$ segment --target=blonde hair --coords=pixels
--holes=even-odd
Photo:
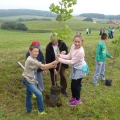
[[[82,35],[80,34],[76,34],[73,39],[73,42],[76,37],[77,37],[81,39],[83,43],[84,41],[84,39]]]
[[[78,32],[75,34],[79,34],[82,35],[80,34],[82,33]]]
[[[50,36],[50,40],[54,40],[55,38],[59,38],[58,37],[57,33],[51,33]]]

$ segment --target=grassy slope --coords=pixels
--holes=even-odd
[[[74,29],[72,30],[81,31],[85,31],[87,27],[90,28],[91,27],[93,29],[98,29],[99,31],[100,28],[104,28],[105,26],[106,30],[109,26],[113,27],[112,26],[116,27],[119,25],[114,25],[104,24],[94,23],[81,21],[81,19],[78,19],[74,18],[70,20],[64,23],[67,24],[68,24],[70,28]],[[50,30],[56,28],[56,27],[58,24],[58,22],[54,20],[52,21],[34,21],[24,22],[28,27],[30,30],[42,30],[40,29],[45,30],[47,30],[45,29]]]
[[[103,24],[93,24],[80,21],[76,19],[73,19],[68,22],[72,29],[75,29],[71,35],[71,38],[68,40],[66,42],[69,48],[72,44],[72,39],[74,34],[78,31],[83,29],[82,33],[85,39],[84,46],[85,51],[86,55],[86,60],[89,66],[90,71],[88,76],[83,79],[83,84],[81,96],[83,104],[73,107],[68,106],[67,101],[71,98],[70,85],[69,74],[70,70],[66,70],[66,74],[68,82],[68,86],[67,90],[69,94],[69,98],[65,98],[62,96],[60,96],[63,105],[59,108],[55,107],[55,108],[48,107],[45,103],[45,109],[48,115],[43,117],[37,115],[36,109],[36,103],[33,99],[33,112],[28,115],[25,111],[25,88],[21,81],[22,69],[17,65],[17,61],[21,61],[24,65],[25,59],[25,54],[28,49],[28,47],[32,40],[36,39],[40,41],[42,48],[43,53],[45,53],[45,48],[49,41],[49,33],[29,33],[25,32],[15,31],[0,30],[0,87],[0,120],[15,120],[16,118],[19,120],[37,120],[41,119],[48,120],[94,120],[119,120],[120,116],[119,114],[120,102],[120,96],[119,94],[120,90],[119,85],[120,87],[119,78],[120,68],[120,64],[119,57],[116,61],[115,67],[112,70],[110,65],[111,61],[110,59],[107,59],[107,67],[105,74],[107,78],[113,79],[113,83],[111,87],[108,87],[99,81],[100,86],[96,87],[92,86],[92,80],[95,68],[95,64],[94,60],[95,56],[95,49],[96,45],[100,39],[99,32],[98,30],[92,30],[92,35],[88,36],[85,35],[85,31],[86,27],[90,27],[96,29],[98,29],[103,26],[110,26]],[[35,29],[33,30],[43,29],[47,30],[53,28],[53,26],[58,25],[51,22],[36,22],[25,22],[29,29]],[[49,73],[48,71],[48,75],[44,75],[44,83],[45,89],[43,93],[44,96],[50,92],[50,86],[51,86]],[[108,51],[112,54],[113,47],[109,39],[107,43]],[[115,30],[115,39],[118,38],[119,34],[118,30]]]

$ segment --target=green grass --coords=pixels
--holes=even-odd
[[[98,23],[86,22],[80,20],[80,19],[76,19],[74,18],[68,21],[61,25],[68,24],[70,28],[71,28],[75,31],[86,31],[86,28],[92,28],[92,30],[99,30],[100,28],[104,28],[105,26],[106,30],[107,30],[109,26],[113,27],[113,25],[116,29],[118,26],[118,25],[102,24]],[[36,21],[22,22],[29,28],[27,29],[34,30],[49,30],[54,29],[58,26],[58,22],[53,19],[52,21]]]
[[[120,68],[120,57],[116,59],[116,62],[113,68],[110,66],[112,61],[109,59],[107,59],[106,68],[105,74],[106,78],[109,78],[113,80],[112,86],[109,87],[104,85],[104,83],[99,81],[99,87],[94,87],[92,83],[93,76],[95,69],[95,52],[96,46],[100,38],[99,34],[99,30],[95,30],[102,27],[102,26],[106,26],[106,30],[109,25],[103,24],[95,24],[83,22],[77,19],[73,19],[67,22],[74,31],[70,34],[70,39],[65,41],[70,50],[70,46],[73,44],[73,37],[75,33],[81,29],[85,29],[88,27],[94,28],[90,36],[85,36],[85,30],[82,31],[82,36],[83,34],[85,40],[84,45],[85,52],[86,54],[85,58],[89,66],[90,71],[88,75],[83,79],[82,84],[81,99],[82,97],[83,104],[73,107],[68,106],[67,101],[71,98],[70,83],[69,76],[70,72],[70,68],[66,71],[66,75],[68,83],[67,91],[69,95],[69,98],[65,98],[60,95],[60,98],[62,102],[62,107],[52,107],[45,105],[45,111],[49,114],[46,116],[41,116],[37,115],[37,109],[36,102],[37,101],[33,100],[33,112],[29,114],[26,113],[25,108],[25,87],[21,80],[21,75],[23,71],[18,65],[17,62],[20,61],[23,65],[25,61],[25,54],[31,42],[36,39],[40,41],[42,48],[43,53],[45,54],[45,49],[46,45],[50,42],[49,37],[49,33],[31,33],[18,31],[4,30],[0,29],[0,120],[17,120],[15,119],[22,120],[37,120],[41,119],[46,120],[120,120],[120,86],[119,78]],[[25,22],[29,29],[36,30],[50,30],[58,24],[53,20],[52,22],[43,22],[39,21],[31,22]],[[44,75],[44,85],[45,89],[43,93],[44,99],[47,93],[49,96],[51,85],[49,71],[48,71],[47,75]],[[113,53],[114,46],[111,43],[112,39],[107,41],[107,46],[109,53]],[[120,34],[118,30],[115,30],[115,39],[117,39]]]

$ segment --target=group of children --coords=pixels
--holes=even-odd
[[[110,39],[114,38],[114,27],[111,28],[110,26],[108,29],[108,39]]]
[[[69,64],[72,66],[71,69],[70,77],[71,81],[71,89],[72,97],[68,102],[70,106],[75,106],[82,103],[81,96],[80,98],[80,93],[82,86],[82,78],[88,74],[88,66],[86,62],[85,61],[85,55],[84,48],[82,47],[84,40],[81,34],[76,34],[73,39],[73,45],[72,45],[69,53],[65,55],[66,54],[57,54],[56,56],[56,60],[52,62],[47,64],[43,64],[42,61],[36,59],[39,54],[39,44],[32,43],[29,48],[29,55],[27,55],[27,59],[25,63],[25,67],[24,71],[22,75],[23,78],[22,79],[23,82],[26,87],[26,108],[27,112],[31,112],[32,110],[32,105],[31,101],[32,95],[33,92],[36,96],[37,103],[38,107],[38,114],[43,115],[47,113],[45,112],[44,111],[44,104],[41,89],[43,89],[44,88],[38,89],[37,85],[36,87],[37,78],[36,73],[38,68],[42,68],[40,69],[45,70],[52,68],[56,68],[56,66],[60,61],[60,63]],[[99,75],[101,78],[101,80],[105,80],[104,73],[105,69],[105,65],[106,57],[112,58],[113,60],[113,57],[109,54],[108,53],[106,49],[106,45],[105,43],[107,39],[107,34],[105,33],[104,32],[101,36],[101,40],[98,44],[96,52],[96,70],[94,76],[93,83],[96,87],[98,85],[97,82]]]
[[[108,33],[108,39],[110,39],[114,38],[114,30],[115,32],[114,27],[111,28],[110,26],[107,31]],[[101,34],[105,33],[105,28],[101,28],[100,31],[99,35],[103,35]]]

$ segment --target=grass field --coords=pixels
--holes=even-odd
[[[62,103],[62,107],[51,107],[45,104],[45,110],[48,114],[44,116],[37,115],[36,100],[33,100],[33,110],[30,114],[26,113],[25,106],[25,87],[21,80],[21,75],[23,71],[18,65],[17,62],[20,61],[23,65],[25,61],[25,54],[31,42],[36,39],[40,41],[42,47],[42,51],[45,55],[45,49],[46,45],[50,42],[49,37],[49,33],[31,33],[19,31],[5,30],[0,29],[0,120],[40,120],[38,119],[47,120],[120,120],[120,84],[119,80],[120,66],[120,57],[116,58],[116,61],[113,67],[111,59],[107,59],[106,68],[105,74],[106,78],[109,78],[113,80],[112,86],[109,87],[104,85],[104,83],[99,81],[99,86],[95,87],[92,83],[93,76],[95,69],[95,52],[96,46],[100,38],[99,34],[99,30],[102,26],[106,28],[106,32],[109,25],[105,24],[97,24],[87,22],[83,22],[79,19],[73,18],[66,23],[73,29],[73,31],[70,36],[70,40],[64,40],[66,43],[69,49],[73,42],[72,40],[75,33],[80,31],[84,37],[85,41],[83,46],[85,50],[86,56],[85,58],[88,64],[90,72],[82,81],[82,87],[81,98],[84,103],[75,107],[70,107],[67,103],[71,96],[70,87],[70,82],[69,78],[70,68],[66,72],[66,76],[68,83],[67,91],[70,97],[66,98],[61,95],[60,96]],[[57,22],[54,20],[50,22],[40,21],[24,22],[30,30],[52,30],[57,26]],[[44,75],[44,85],[45,89],[43,93],[43,96],[49,95],[50,91],[51,84],[50,80],[49,71],[48,71],[47,75]],[[106,44],[110,54],[113,54],[114,47],[109,39]],[[87,37],[85,31],[87,27],[92,27],[92,34]],[[113,40],[116,39],[120,36],[120,32],[115,28],[115,37]],[[110,25],[116,28],[118,26]]]
[[[72,18],[72,19],[68,21],[61,25],[68,24],[70,28],[71,28],[75,31],[85,31],[87,27],[90,28],[92,28],[94,30],[100,30],[98,29],[103,28],[105,27],[107,31],[107,29],[110,25],[112,27],[113,25],[116,29],[118,26],[118,25],[101,24],[97,23],[87,22],[81,21],[81,19],[79,19],[75,17],[76,18]],[[53,19],[52,21],[36,21],[22,22],[25,23],[27,25],[30,30],[42,30],[40,29],[45,30],[49,30],[54,29],[58,26],[58,22]]]

